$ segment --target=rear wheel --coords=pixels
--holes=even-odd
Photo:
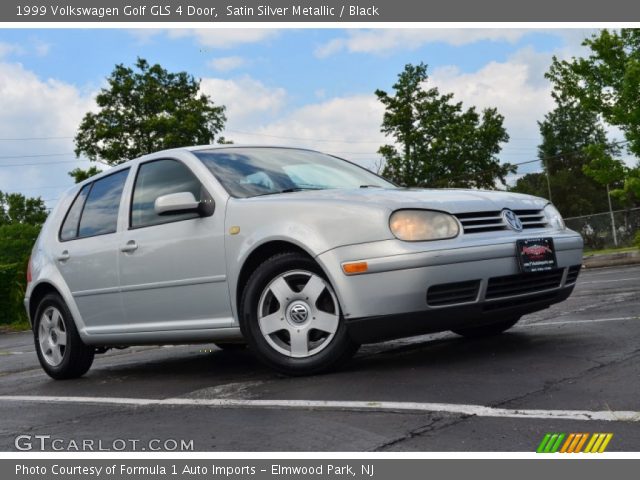
[[[80,377],[88,371],[92,364],[94,357],[94,348],[86,345],[82,342],[68,308],[59,295],[55,294],[48,294],[39,303],[34,320],[34,338],[37,355],[41,366],[49,376],[55,379],[67,379]]]
[[[243,294],[240,310],[241,314],[240,322],[243,333],[249,345],[263,362],[280,372],[292,375],[316,374],[335,367],[352,356],[359,347],[349,338],[335,293],[318,266],[313,260],[299,253],[290,252],[273,256],[258,267],[249,280]]]
[[[451,330],[457,334],[466,337],[474,338],[491,336],[500,334],[514,326],[522,317],[518,316],[516,317],[509,317],[498,322],[487,325],[460,328]]]

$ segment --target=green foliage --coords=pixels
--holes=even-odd
[[[603,30],[582,42],[591,51],[586,58],[573,58],[568,61],[554,58],[551,68],[546,75],[553,83],[556,94],[568,96],[579,101],[584,108],[599,115],[609,124],[617,126],[623,131],[629,143],[629,150],[640,157],[640,82],[640,29],[621,29],[617,31]]]
[[[545,173],[529,173],[521,177],[516,181],[515,185],[510,188],[510,191],[538,196],[544,198],[548,198],[548,187],[546,175]]]
[[[36,225],[42,224],[45,220],[47,216],[46,206],[41,198],[27,198],[23,195],[19,193],[5,193],[0,190],[0,226],[15,223],[24,223]]]
[[[638,205],[640,202],[640,166],[632,169],[626,169],[626,175],[622,187],[611,191],[611,196],[617,199],[626,206],[631,207]]]
[[[519,180],[511,190],[549,198],[549,186],[551,191],[551,199],[562,214],[569,217],[584,215],[608,210],[608,202],[605,187],[585,172],[590,172],[600,178],[605,174],[600,170],[606,165],[613,165],[614,161],[611,155],[617,153],[617,147],[607,143],[606,133],[597,115],[586,109],[574,99],[560,94],[555,94],[556,108],[547,114],[542,122],[538,122],[542,140],[538,148],[538,156],[541,160],[545,172],[535,177],[528,175]]]
[[[591,159],[589,163],[583,165],[583,172],[601,185],[609,185],[623,181],[626,174],[626,168],[622,160],[614,159],[606,145],[602,144],[595,144],[585,147],[585,154]]]
[[[226,119],[224,106],[216,106],[207,95],[200,93],[200,82],[185,72],[171,73],[157,64],[151,65],[144,59],[138,58],[134,69],[118,64],[108,79],[108,87],[101,90],[96,99],[99,109],[98,113],[88,112],[84,117],[75,138],[75,152],[79,157],[82,153],[92,160],[102,159],[112,165],[159,150],[197,144],[213,144],[214,137],[224,126]]]
[[[634,242],[634,246],[640,249],[640,230],[639,230],[635,233]]]
[[[68,171],[69,176],[74,177],[75,183],[79,183],[89,178],[102,172],[99,168],[92,164],[88,169],[84,170],[80,168],[77,168],[69,172]]]
[[[12,323],[18,320],[26,320],[26,316],[22,302],[26,285],[26,272],[29,255],[40,230],[40,226],[23,223],[0,225],[0,324],[7,323]]]
[[[385,108],[381,131],[394,139],[401,149],[391,145],[383,145],[378,151],[386,161],[381,175],[401,185],[411,187],[466,187],[495,188],[496,179],[504,184],[506,175],[516,169],[508,164],[501,165],[496,155],[501,151],[500,144],[509,140],[503,125],[504,118],[494,108],[486,109],[479,113],[473,107],[463,110],[462,103],[453,103],[453,94],[440,94],[437,88],[425,88],[428,81],[427,66],[422,63],[416,66],[408,64],[393,86],[394,94],[390,95],[382,90],[376,90],[376,95]]]
[[[0,324],[7,324],[19,322],[26,322],[26,316],[22,302],[26,285],[26,271],[29,255],[39,233],[42,223],[46,220],[47,213],[44,203],[40,198],[27,198],[20,194],[6,194],[0,191]]]

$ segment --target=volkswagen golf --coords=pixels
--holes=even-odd
[[[546,199],[499,191],[400,188],[359,166],[336,157],[304,149],[212,145],[164,151],[131,160],[76,185],[61,198],[42,229],[29,261],[25,304],[33,329],[36,351],[43,369],[54,379],[79,377],[88,371],[96,354],[113,347],[147,344],[215,343],[223,350],[248,346],[260,360],[278,371],[292,375],[311,374],[331,369],[352,356],[360,344],[447,330],[466,336],[494,335],[509,329],[524,315],[567,299],[574,287],[581,267],[583,242],[579,234],[566,228],[560,213]]]

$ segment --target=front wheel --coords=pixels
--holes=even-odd
[[[56,294],[48,294],[39,303],[34,320],[34,336],[36,352],[41,366],[49,376],[55,379],[67,379],[80,377],[88,371],[93,362],[95,349],[83,343],[67,306],[60,296]]]
[[[466,337],[474,338],[491,336],[500,334],[514,326],[520,319],[520,315],[515,317],[509,317],[498,322],[486,325],[466,327],[451,330],[457,334]]]
[[[263,362],[280,372],[290,375],[303,375],[319,373],[335,367],[352,356],[359,347],[349,338],[335,293],[318,266],[313,260],[299,253],[290,252],[276,255],[260,265],[250,278],[243,293],[240,310],[240,326],[249,345]]]

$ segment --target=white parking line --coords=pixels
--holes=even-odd
[[[640,411],[626,411],[550,410],[526,409],[506,409],[474,405],[439,403],[355,401],[289,400],[207,399],[174,398],[166,399],[127,398],[117,397],[37,396],[17,396],[0,396],[0,402],[70,403],[75,404],[91,404],[127,406],[194,406],[228,408],[253,408],[295,410],[354,411],[397,412],[429,412],[448,413],[484,417],[519,418],[561,420],[640,422]]]
[[[605,318],[599,319],[577,320],[560,321],[552,322],[544,322],[525,324],[519,325],[515,328],[526,328],[544,326],[564,325],[569,324],[594,323],[606,322],[621,321],[625,321],[640,320],[640,316],[631,316],[629,317],[623,317]]]
[[[615,282],[629,281],[636,280],[640,280],[640,277],[633,277],[631,278],[627,278],[613,279],[605,280],[589,281],[585,281],[579,282],[579,285],[594,284],[608,283]]]

